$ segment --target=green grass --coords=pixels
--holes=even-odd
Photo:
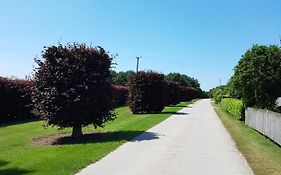
[[[132,115],[128,107],[123,107],[116,109],[118,116],[115,120],[108,123],[102,128],[93,129],[93,127],[88,127],[84,128],[84,131],[97,131],[104,134],[97,134],[96,139],[85,143],[66,144],[54,146],[35,146],[32,142],[32,138],[57,134],[60,132],[70,132],[70,129],[59,131],[55,128],[50,127],[46,129],[42,128],[43,122],[41,121],[36,121],[25,123],[10,125],[4,125],[0,126],[0,174],[57,174],[61,175],[66,174],[72,174],[95,161],[100,159],[127,141],[128,141],[157,124],[166,119],[171,115],[185,106],[189,104],[188,101],[172,107],[166,107],[162,114],[154,114]]]
[[[233,139],[236,145],[239,150],[244,156],[248,162],[252,169],[256,175],[281,175],[281,148],[267,138],[246,125],[246,124],[231,117],[228,113],[224,111],[219,107],[213,103],[216,112]]]

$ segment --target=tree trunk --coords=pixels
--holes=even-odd
[[[74,125],[73,128],[72,133],[72,137],[81,137],[83,135],[82,130],[82,126],[80,125]]]

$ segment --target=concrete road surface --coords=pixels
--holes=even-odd
[[[157,125],[133,140],[123,145],[99,161],[85,168],[78,173],[80,175],[234,175],[244,175],[253,174],[244,158],[239,152],[235,146],[230,136],[217,116],[210,103],[210,100],[201,100],[185,108],[161,123]]]

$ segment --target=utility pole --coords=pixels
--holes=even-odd
[[[136,74],[139,70],[139,61],[141,57],[142,56],[136,56],[137,63],[136,70]]]
[[[221,78],[220,80],[220,84],[219,84],[221,87]]]

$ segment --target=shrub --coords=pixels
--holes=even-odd
[[[219,89],[217,89],[214,93],[213,97],[215,101],[216,104],[219,104],[223,98],[223,90]]]
[[[209,90],[209,96],[210,98],[214,98],[216,91],[220,89],[221,90],[226,91],[224,90],[228,87],[225,85],[221,85],[219,86],[218,86]]]
[[[177,83],[169,81],[165,81],[164,95],[165,99],[164,102],[165,100],[165,105],[172,105],[170,104],[174,105],[179,104],[177,103],[181,102],[181,98],[180,94],[181,96],[180,89],[181,91],[180,87]]]
[[[160,113],[164,108],[164,92],[163,94],[164,86],[164,76],[163,74],[159,74],[151,71],[145,72],[141,71],[141,72],[136,73],[131,76],[129,82],[129,105],[133,113]]]
[[[127,86],[116,85],[112,85],[113,91],[113,103],[114,107],[118,107],[126,105],[127,103],[129,90]]]
[[[192,87],[183,87],[179,88],[181,89],[180,91],[181,101],[190,101],[192,100],[200,97],[199,94],[200,94],[199,90],[196,89]]]
[[[35,77],[33,96],[36,108],[44,119],[48,122],[48,125],[57,125],[61,128],[72,127],[72,136],[77,137],[82,136],[82,126],[86,126],[92,123],[95,128],[101,126],[106,122],[114,119],[115,116],[112,110],[113,106],[112,101],[111,73],[110,70],[112,59],[104,49],[100,47],[95,48],[87,46],[83,44],[70,44],[66,46],[59,45],[46,48],[43,52],[42,59],[35,59],[39,67],[35,73]]]
[[[0,77],[0,107],[1,105],[0,112],[0,123],[3,123],[7,122],[24,120],[34,118],[35,116],[31,113],[32,109],[31,90],[32,82],[28,80],[16,79]]]
[[[242,101],[238,99],[230,98],[225,98],[221,100],[220,104],[222,109],[228,112],[229,113],[235,118],[239,120],[244,120],[244,111],[245,109]]]
[[[186,87],[186,91],[188,99],[186,100],[191,101],[192,100],[200,97],[200,91],[195,88],[191,87]]]

